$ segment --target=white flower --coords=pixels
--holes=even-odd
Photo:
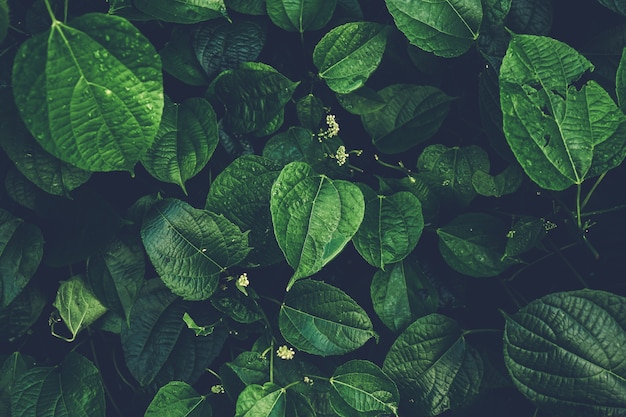
[[[338,135],[340,128],[338,123],[336,120],[336,116],[332,114],[327,114],[326,119],[327,129],[323,130],[320,130],[317,136],[320,143],[324,139],[329,139]]]
[[[342,146],[339,146],[334,157],[337,161],[337,164],[340,166],[344,165],[347,161],[349,155],[346,153],[346,149],[345,146],[341,145]]]
[[[295,354],[294,348],[290,348],[285,345],[282,345],[277,349],[276,353],[278,357],[284,360],[290,360],[294,358]]]
[[[248,277],[247,278],[247,273],[244,273],[239,276],[237,281],[237,285],[241,287],[248,287],[250,283]]]

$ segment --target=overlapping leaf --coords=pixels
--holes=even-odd
[[[165,45],[159,52],[162,62],[163,70],[188,85],[209,85],[209,80],[198,60],[192,44],[195,32],[195,28],[186,26],[176,26],[172,31],[169,39]]]
[[[236,404],[235,417],[265,417],[284,416],[286,407],[286,395],[287,391],[281,387],[271,382],[267,382],[262,385],[254,384],[248,386],[239,394]]]
[[[226,7],[223,0],[179,0],[175,1],[165,0],[134,0],[135,7],[141,11],[162,21],[186,24],[192,24],[221,17],[226,16]]]
[[[211,407],[207,400],[206,396],[200,395],[195,389],[185,382],[177,381],[171,381],[161,387],[152,400],[143,417],[211,417],[212,413]]]
[[[332,16],[336,6],[337,0],[266,0],[267,13],[274,24],[283,29],[289,31],[302,33],[308,30],[316,30],[322,28],[329,21]]]

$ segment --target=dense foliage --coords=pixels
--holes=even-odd
[[[620,2],[587,0],[584,4],[541,0],[92,0],[0,1],[0,406],[0,415],[18,417],[106,416],[366,417],[389,416],[626,416],[626,290],[623,280],[626,226],[623,220],[626,143],[626,19],[626,8]]]

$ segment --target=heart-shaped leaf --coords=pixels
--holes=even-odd
[[[505,315],[504,350],[505,363],[514,384],[523,394],[539,407],[569,416],[604,417],[624,414],[626,410],[626,355],[623,349],[626,340],[626,298],[594,289],[550,294],[532,302],[513,315]]]
[[[286,395],[287,391],[281,387],[271,382],[267,382],[262,385],[254,384],[248,386],[240,393],[237,399],[235,417],[265,417],[284,416],[286,407]]]
[[[321,29],[329,21],[332,16],[336,6],[337,0],[266,0],[267,13],[274,24],[287,31],[304,33],[304,31]]]
[[[384,360],[383,370],[397,384],[403,399],[411,402],[411,407],[417,415],[436,416],[450,409],[455,409],[467,404],[477,395],[483,375],[483,365],[479,353],[466,343],[461,329],[455,320],[439,314],[431,314],[415,321],[396,339]]]
[[[160,122],[163,105],[163,90],[160,58],[149,41],[128,20],[114,16],[94,13],[84,15],[67,24],[55,20],[50,30],[32,37],[21,45],[13,66],[13,85],[16,102],[26,126],[45,150],[60,159],[88,171],[131,170],[138,160],[152,143]]]
[[[133,3],[137,9],[162,21],[186,24],[192,24],[221,17],[226,17],[226,7],[223,0],[178,0],[174,1],[166,0],[134,0]]]
[[[238,227],[223,216],[204,210],[195,209],[183,201],[174,199],[166,199],[154,204],[144,218],[141,230],[141,237],[148,256],[162,280],[174,293],[188,300],[203,300],[209,298],[217,288],[219,274],[229,267],[237,264],[245,258],[250,250],[248,246],[248,232],[242,233]]]
[[[206,396],[198,394],[196,390],[187,383],[179,381],[171,381],[159,389],[152,400],[143,417],[211,417],[212,413],[211,407],[207,400]]]
[[[272,187],[270,205],[271,214],[277,241],[288,263],[295,271],[288,284],[288,290],[297,279],[310,276],[319,271],[339,253],[355,234],[363,218],[365,206],[362,193],[355,184],[341,180],[333,180],[323,175],[317,175],[308,164],[301,162],[293,162],[284,167]]]
[[[452,57],[461,55],[467,51],[479,35],[479,30],[483,16],[483,8],[480,0],[450,0],[433,2],[426,0],[385,0],[387,7],[393,17],[397,27],[402,31],[412,44],[424,50],[443,57]]]
[[[286,341],[298,349],[309,353],[322,356],[341,355],[352,351],[360,347],[372,337],[377,337],[370,320],[365,311],[350,297],[338,288],[322,282],[311,280],[303,280],[296,283],[288,293],[279,313],[279,325],[281,333]]]
[[[368,22],[351,22],[334,28],[325,35],[316,46],[313,53],[313,61],[319,72],[319,76],[324,79],[329,88],[337,93],[344,94],[350,93],[362,86],[379,65],[385,49],[387,36],[386,27],[380,24]]]

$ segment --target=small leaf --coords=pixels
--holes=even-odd
[[[369,264],[384,270],[385,265],[401,261],[412,252],[421,236],[424,226],[420,201],[411,192],[403,191],[389,195],[377,195],[368,185],[358,184],[365,199],[365,214],[362,222],[353,238],[354,245],[358,252]]]
[[[313,61],[319,72],[320,78],[324,79],[329,88],[337,93],[346,94],[355,90],[362,86],[379,65],[386,45],[387,29],[384,25],[368,22],[350,22],[332,29],[322,38],[316,46],[313,53]]]
[[[593,417],[617,416],[626,412],[626,361],[623,347],[626,342],[626,298],[594,289],[550,294],[532,302],[512,316],[505,315],[504,348],[505,364],[516,387],[538,407],[563,415]]]
[[[369,133],[376,148],[385,153],[392,154],[403,152],[429,139],[438,131],[450,108],[451,98],[435,87],[406,84],[394,84],[382,89],[378,93],[385,101],[386,105],[379,110],[366,113],[361,116],[364,128]]]
[[[344,109],[353,114],[362,115],[382,109],[386,104],[385,100],[375,91],[367,86],[363,86],[347,94],[337,94],[336,97],[339,102]]]
[[[404,331],[393,344],[384,360],[383,370],[397,385],[403,399],[410,401],[415,415],[436,416],[447,410],[453,410],[464,406],[477,396],[483,375],[483,365],[479,354],[466,342],[461,329],[455,320],[439,314],[431,314],[417,320]]]
[[[8,212],[0,208],[0,309],[7,307],[15,299],[28,283],[38,268],[43,254],[43,237],[39,228],[13,216]]]
[[[281,333],[287,342],[302,351],[320,356],[343,355],[360,347],[372,337],[377,337],[370,320],[365,311],[351,298],[341,290],[328,284],[312,280],[303,280],[296,283],[286,297],[285,302],[281,307],[279,315],[279,325]]]
[[[457,217],[447,224],[436,231],[439,238],[439,249],[446,263],[455,270],[463,274],[475,277],[488,277],[495,276],[503,272],[515,260],[509,259],[506,263],[501,259],[505,249],[507,230],[503,223],[496,217],[483,213],[466,213]]]
[[[20,417],[80,417],[84,416],[97,417],[102,417],[106,415],[104,390],[100,374],[92,362],[75,352],[70,352],[59,366],[51,367],[35,367],[25,371],[17,378],[11,398],[11,411],[13,416]]]
[[[267,13],[274,24],[287,31],[303,33],[305,31],[317,30],[325,26],[332,16],[336,6],[337,0],[266,0],[267,8]]]
[[[138,160],[151,144],[157,131],[163,106],[163,91],[160,59],[151,43],[127,20],[116,16],[93,13],[84,15],[67,24],[55,20],[50,30],[32,37],[21,45],[13,66],[13,84],[16,103],[27,127],[44,149],[64,161],[88,171],[132,170]]]
[[[179,0],[175,1],[163,0],[134,0],[134,4],[139,10],[160,20],[168,22],[187,24],[192,24],[221,17],[227,17],[224,0]]]
[[[228,396],[235,402],[241,392],[248,386],[254,384],[261,384],[268,380],[269,376],[269,360],[258,352],[252,352],[246,351],[239,354],[233,361],[227,362],[220,366],[219,373],[222,379],[222,383]]]
[[[297,100],[296,105],[297,117],[303,127],[312,131],[317,131],[322,120],[326,113],[323,102],[312,94],[309,94]]]
[[[247,387],[242,391],[237,399],[235,417],[265,417],[284,416],[286,405],[286,390],[271,382],[267,382],[262,385],[254,384]]]
[[[231,23],[224,20],[215,20],[203,23],[196,31],[193,41],[193,48],[197,59],[204,71],[209,76],[230,69],[237,68],[241,63],[256,61],[264,45],[266,36],[264,28],[252,21],[239,19]]]
[[[173,28],[169,39],[163,48],[159,52],[162,62],[163,70],[186,84],[194,86],[203,86],[209,84],[209,80],[198,60],[192,44],[196,29],[191,26],[177,26]]]
[[[187,383],[179,381],[171,381],[161,387],[152,400],[143,417],[178,417],[182,416],[189,417],[211,417],[212,413],[211,407],[207,400],[206,396],[198,394],[196,390]]]
[[[92,324],[106,312],[107,308],[96,298],[91,289],[86,286],[84,280],[81,276],[75,275],[67,281],[61,281],[53,306],[57,309],[60,317],[63,323],[70,332],[71,337],[67,338],[56,333],[55,326],[52,326],[52,334],[69,342],[73,341],[79,332]]]
[[[283,169],[272,187],[270,206],[275,235],[288,263],[295,271],[288,284],[287,290],[299,279],[310,276],[319,271],[339,253],[355,234],[363,218],[365,206],[361,192],[355,184],[341,180],[333,180],[323,175],[317,175],[308,164],[300,162],[292,162]]]
[[[363,360],[353,360],[343,364],[336,369],[329,381],[332,388],[331,393],[331,406],[340,416],[347,417],[365,416],[370,417],[387,416],[391,414],[397,416],[398,405],[400,397],[395,383],[377,366],[371,362]]]
[[[408,191],[418,198],[420,201],[425,222],[433,221],[437,216],[440,206],[438,197],[426,183],[423,179],[416,175],[410,175],[400,179],[392,178],[378,178],[381,192],[386,195],[402,191]]]
[[[202,326],[198,325],[192,317],[186,312],[185,312],[182,318],[185,323],[189,329],[193,330],[196,336],[207,336],[213,333],[215,326],[214,324]]]
[[[443,57],[452,57],[461,55],[467,51],[479,35],[479,30],[483,16],[483,8],[480,0],[454,0],[433,2],[426,0],[385,0],[386,4],[399,30],[403,32],[412,44],[424,50]]]
[[[176,294],[188,300],[203,300],[209,298],[217,288],[219,274],[229,267],[237,264],[243,260],[249,252],[247,232],[242,234],[239,228],[224,217],[205,210],[196,209],[181,200],[167,199],[154,204],[147,213],[141,228],[141,236],[147,253],[158,274],[166,285]]]
[[[208,162],[219,143],[217,117],[210,103],[202,98],[194,97],[186,100],[182,104],[174,103],[166,98],[161,124],[151,147],[141,159],[141,163],[151,175],[160,181],[177,184],[186,192],[185,182],[200,172]]]
[[[235,284],[234,286],[230,287],[223,291],[216,292],[210,299],[212,305],[218,310],[237,322],[247,324],[256,322],[263,319],[263,313],[258,305],[252,297],[252,290],[248,290],[244,287],[239,287]],[[247,295],[242,294],[242,290],[251,293]]]
[[[502,259],[509,257],[515,257],[535,247],[546,235],[546,222],[544,219],[536,218],[528,216],[524,216],[515,222],[507,234],[507,240],[505,250]]]
[[[472,185],[477,193],[484,196],[489,196],[500,197],[507,194],[512,194],[518,189],[522,182],[523,178],[521,169],[516,165],[509,165],[505,170],[498,174],[493,176],[483,171],[478,170],[473,173],[472,178]]]

